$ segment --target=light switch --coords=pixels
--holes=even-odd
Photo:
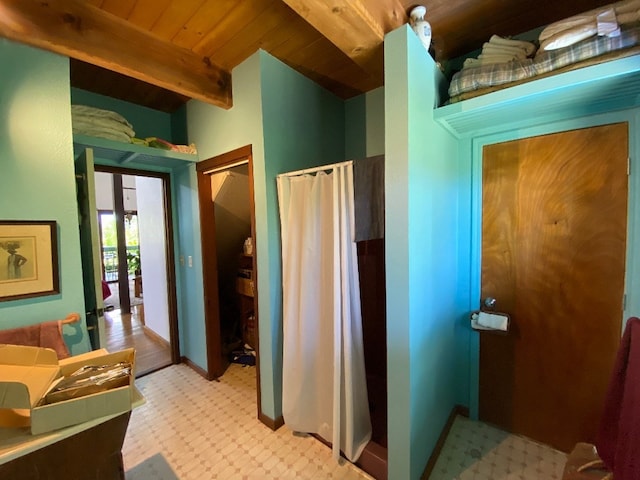
[[[188,256],[188,267],[193,267],[193,260],[192,256]]]

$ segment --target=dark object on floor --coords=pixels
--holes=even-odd
[[[230,362],[240,364],[247,366],[254,366],[256,363],[255,351],[252,349],[244,347],[246,348],[232,351],[230,355]]]
[[[606,468],[596,452],[594,445],[587,443],[578,443],[568,457],[565,466],[562,478],[564,480],[603,480],[611,478],[611,474]]]

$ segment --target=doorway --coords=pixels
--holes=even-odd
[[[177,317],[174,285],[171,218],[170,211],[168,175],[155,173],[96,166],[96,198],[102,266],[102,277],[106,284],[105,295],[105,343],[107,350],[118,350],[131,347],[136,349],[136,375],[140,376],[178,362]]]
[[[479,419],[568,452],[579,441],[594,441],[606,390],[620,338],[623,307],[628,191],[627,161],[628,155],[628,124],[619,123],[484,146],[482,172],[482,245],[481,298],[496,298],[496,310],[510,315],[511,322],[508,334],[480,333]]]
[[[200,162],[196,165],[199,197],[205,306],[205,323],[207,354],[207,379],[213,379],[222,375],[233,358],[233,348],[249,346],[256,358],[258,413],[260,415],[259,372],[257,264],[256,259],[254,198],[253,191],[253,162],[251,145]]]

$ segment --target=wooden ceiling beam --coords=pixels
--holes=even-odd
[[[117,17],[82,1],[72,0],[0,0],[0,36],[90,63],[227,109],[232,106],[231,78],[230,73],[213,64],[208,57],[197,55],[191,51],[161,40]]]
[[[381,48],[385,34],[407,22],[407,16],[404,8],[398,0],[331,0],[281,0],[285,3],[356,63],[368,71],[378,72],[382,70],[381,59]]]

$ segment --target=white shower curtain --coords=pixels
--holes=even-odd
[[[341,450],[350,461],[356,461],[371,437],[371,426],[366,385],[356,245],[353,241],[354,221],[353,173],[352,163],[335,165],[330,174],[321,171],[314,175],[278,176],[278,184],[282,237],[283,296],[283,416],[286,424],[294,431],[315,433],[333,444],[333,456],[337,461]]]

